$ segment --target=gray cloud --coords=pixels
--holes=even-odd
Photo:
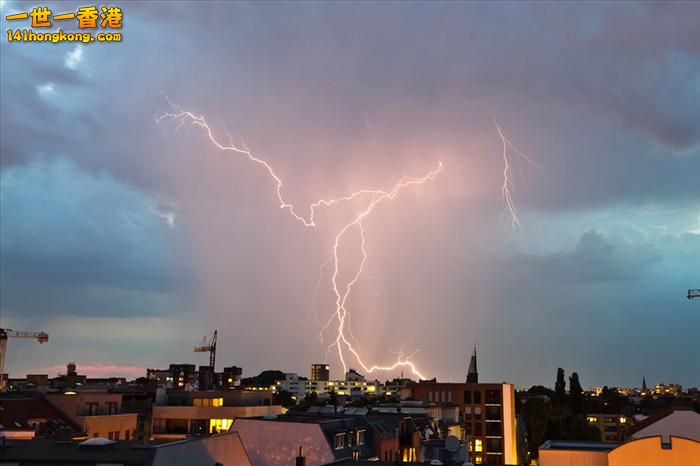
[[[631,244],[627,242],[614,242],[592,229],[582,235],[574,251],[567,253],[556,253],[545,255],[516,255],[511,260],[521,274],[531,274],[548,281],[571,283],[585,283],[627,281],[639,279],[645,272],[645,268],[663,259],[661,252],[651,244]]]
[[[161,4],[125,3],[124,43],[85,47],[75,70],[64,67],[65,55],[73,46],[16,47],[3,41],[0,59],[2,203],[2,314],[18,323],[52,313],[59,320],[73,314],[130,315],[177,313],[180,338],[218,326],[222,333],[221,351],[252,372],[275,365],[306,372],[306,362],[322,356],[313,309],[319,265],[325,261],[337,218],[324,210],[322,228],[307,231],[280,213],[268,175],[258,166],[209,148],[198,128],[157,126],[151,120],[165,92],[181,106],[206,114],[218,134],[228,130],[270,161],[285,182],[284,194],[298,204],[368,186],[387,186],[403,173],[416,174],[442,159],[447,170],[435,184],[405,193],[367,221],[371,254],[369,276],[353,296],[353,325],[368,354],[380,360],[399,348],[423,347],[417,358],[439,377],[462,376],[464,357],[475,339],[483,349],[485,378],[539,383],[563,361],[551,361],[551,348],[563,341],[573,324],[605,338],[597,348],[620,354],[622,370],[585,378],[592,383],[610,374],[636,381],[635,355],[610,345],[624,328],[618,319],[638,311],[642,338],[660,325],[658,310],[668,308],[696,323],[675,293],[697,277],[694,233],[679,233],[699,226],[674,226],[667,237],[639,238],[612,234],[585,216],[591,210],[625,213],[647,205],[683,209],[683,223],[700,201],[699,100],[698,5],[692,4],[541,5],[423,4],[399,8],[386,5],[275,5],[176,2],[164,9]],[[543,174],[516,164],[514,193],[527,233],[537,215],[564,213],[578,223],[561,225],[547,253],[529,253],[528,241],[504,232],[498,223],[502,166],[492,112],[513,142],[544,166]],[[650,354],[647,360],[658,372],[687,381],[698,371]],[[174,348],[143,342],[138,355],[155,354],[164,365]],[[665,338],[662,346],[687,354],[698,348],[692,341]],[[556,355],[575,361],[587,348],[578,340]],[[321,288],[317,311],[325,316],[333,305]],[[445,344],[455,351],[437,361],[429,348]],[[522,360],[541,358],[555,366],[534,369]],[[41,96],[36,87],[52,82],[55,92]],[[663,218],[651,214],[645,226],[662,226]],[[168,228],[168,214],[175,213],[175,228]]]
[[[147,304],[135,302],[127,294],[155,296],[145,300],[152,301],[160,294],[180,294],[193,288],[193,279],[186,255],[174,255],[164,241],[169,235],[176,238],[179,233],[170,230],[159,215],[159,206],[145,194],[124,185],[107,174],[93,175],[85,172],[64,158],[4,169],[0,181],[0,209],[4,220],[0,235],[2,305],[11,311],[29,307],[36,313],[83,313],[115,315],[150,312],[169,312],[161,306],[154,306],[150,311]],[[90,305],[80,303],[85,294]],[[98,304],[100,294],[106,297]]]

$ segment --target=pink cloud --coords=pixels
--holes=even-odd
[[[77,363],[77,372],[82,375],[86,375],[90,378],[113,377],[124,377],[128,379],[133,379],[139,377],[145,376],[145,371],[144,367],[126,366],[108,363],[91,363],[81,364]],[[58,374],[64,374],[68,371],[65,365],[54,365],[52,366],[32,369],[27,373],[38,374],[47,374],[52,377]]]

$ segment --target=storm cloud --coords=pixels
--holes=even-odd
[[[580,371],[584,384],[634,384],[642,377],[698,385],[699,362],[667,355],[700,352],[688,329],[699,327],[699,314],[682,294],[700,281],[700,28],[700,6],[689,2],[556,5],[540,3],[285,4],[200,2],[150,3],[124,4],[124,42],[117,44],[0,44],[0,207],[0,311],[4,326],[29,329],[46,324],[56,351],[7,356],[13,374],[59,365],[92,345],[90,367],[152,366],[193,359],[190,347],[213,328],[220,329],[222,362],[242,365],[249,374],[269,367],[308,373],[308,364],[325,356],[317,331],[334,303],[321,270],[343,210],[322,210],[318,229],[308,230],[280,211],[270,176],[259,166],[211,147],[198,127],[156,124],[152,116],[168,106],[165,95],[182,107],[206,115],[218,137],[239,139],[276,168],[289,201],[301,205],[366,187],[388,187],[404,174],[420,175],[442,160],[446,170],[435,183],[408,190],[376,211],[367,222],[369,270],[351,297],[352,325],[367,357],[380,363],[398,349],[420,349],[415,362],[440,379],[462,380],[471,344],[478,343],[484,380],[508,380],[520,385],[549,382],[558,365]],[[515,161],[513,192],[523,230],[511,232],[501,217],[502,160],[494,116],[512,141],[544,169]],[[107,325],[117,330],[97,343],[90,335]],[[152,340],[138,331],[145,327],[168,334]],[[644,338],[661,353],[636,348]],[[3,7],[3,16],[22,7],[9,1]],[[603,368],[596,363],[613,352],[617,357]]]

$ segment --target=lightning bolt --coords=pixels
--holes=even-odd
[[[155,124],[160,125],[163,121],[177,123],[176,130],[186,124],[194,125],[203,129],[210,143],[222,151],[232,152],[262,166],[273,180],[280,209],[286,210],[291,216],[305,227],[310,228],[316,227],[315,212],[322,207],[329,207],[359,199],[368,199],[362,210],[335,235],[330,261],[320,267],[319,284],[322,279],[324,268],[331,262],[333,271],[331,278],[332,289],[335,296],[335,309],[319,335],[322,340],[322,333],[337,319],[337,335],[329,349],[335,347],[345,373],[348,368],[346,357],[352,357],[366,373],[395,370],[400,367],[409,369],[413,375],[421,379],[425,378],[411,360],[415,353],[407,355],[402,351],[396,352],[397,356],[396,361],[387,366],[371,365],[364,362],[359,352],[359,346],[349,327],[349,313],[347,307],[347,301],[354,286],[363,274],[368,257],[364,224],[364,220],[383,202],[395,199],[402,190],[411,186],[420,185],[433,180],[443,171],[442,163],[438,162],[437,167],[421,177],[403,176],[390,190],[376,189],[362,189],[345,196],[329,199],[319,199],[308,206],[305,215],[299,212],[294,205],[285,199],[283,191],[283,182],[268,162],[254,155],[244,143],[236,146],[227,130],[228,144],[221,142],[215,135],[204,116],[187,111],[176,105],[165,95],[171,109],[154,116]],[[341,265],[339,255],[341,244],[345,244],[346,238],[351,232],[358,232],[360,244],[361,261],[351,278],[342,284],[339,278]],[[355,341],[354,345],[348,340],[348,335]]]
[[[501,194],[504,205],[504,209],[502,213],[502,219],[507,213],[511,220],[510,224],[512,231],[520,230],[522,226],[520,221],[520,217],[512,195],[513,181],[511,165],[509,155],[511,151],[516,155],[523,159],[530,164],[542,170],[542,167],[528,156],[517,148],[504,134],[501,127],[494,116],[493,120],[502,144],[503,176],[503,182],[501,186]]]

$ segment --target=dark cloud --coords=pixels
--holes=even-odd
[[[99,287],[104,295],[156,295],[180,294],[193,289],[193,278],[186,255],[176,255],[162,241],[168,234],[176,238],[180,233],[168,228],[167,220],[160,215],[162,208],[145,194],[122,184],[107,174],[93,175],[85,172],[65,158],[4,169],[0,178],[2,193],[0,205],[3,220],[0,232],[0,251],[2,255],[2,272],[0,280],[3,307],[8,311],[29,307],[36,313],[82,313],[116,315],[148,312],[144,305],[132,302],[133,297],[97,305],[94,297],[88,299],[90,307],[80,301]],[[169,312],[166,308],[156,307],[149,312]],[[43,306],[26,305],[43,301]]]
[[[236,337],[222,339],[222,354],[234,355],[251,372],[276,365],[305,372],[306,362],[322,356],[313,309],[326,316],[332,304],[322,285],[314,302],[320,264],[325,261],[337,218],[324,210],[322,228],[308,231],[280,212],[270,178],[260,166],[210,148],[198,128],[155,125],[152,116],[163,105],[162,90],[183,107],[206,114],[219,136],[229,131],[271,162],[284,181],[284,194],[298,204],[368,186],[386,186],[403,174],[418,174],[441,159],[447,168],[436,183],[408,192],[376,212],[367,226],[371,253],[368,277],[352,296],[353,324],[368,353],[380,359],[402,345],[424,348],[418,359],[439,376],[462,374],[464,358],[474,340],[484,347],[486,378],[542,383],[548,372],[524,363],[523,358],[552,361],[551,348],[565,340],[573,324],[602,336],[599,350],[619,354],[626,384],[636,375],[635,356],[611,344],[623,329],[621,309],[640,313],[639,333],[649,338],[660,324],[658,310],[669,308],[693,323],[697,321],[673,296],[697,276],[697,236],[692,211],[700,202],[700,112],[697,83],[700,78],[700,9],[696,3],[640,3],[555,5],[425,3],[408,6],[349,4],[266,5],[216,2],[132,3],[125,3],[124,43],[87,45],[73,70],[63,63],[75,46],[0,44],[0,165],[2,169],[2,266],[0,311],[15,322],[50,315],[137,316],[178,312],[179,338],[215,327]],[[542,172],[515,163],[513,193],[527,233],[538,214],[563,215],[577,222],[563,223],[545,253],[530,253],[529,241],[503,231],[498,223],[502,164],[491,115],[496,116],[511,140],[543,166]],[[683,211],[667,236],[615,235],[604,229],[607,222],[587,221],[589,211],[613,212],[621,218],[647,204]],[[672,377],[689,379],[693,369],[650,354],[649,364]],[[164,365],[173,348],[143,342],[138,355],[157,354]],[[444,340],[460,354],[435,361],[429,349]],[[662,345],[688,354],[697,349],[689,339],[666,338]],[[578,340],[556,355],[572,361],[587,351]],[[651,214],[642,226],[662,228],[666,220]],[[531,236],[546,236],[553,220]],[[269,347],[261,351],[261,334]]]
[[[567,253],[556,253],[545,255],[516,255],[511,259],[514,273],[533,275],[543,280],[567,283],[587,283],[625,281],[637,280],[643,275],[645,268],[663,259],[660,251],[650,244],[633,245],[625,242],[614,242],[592,229],[582,235],[574,251]]]

